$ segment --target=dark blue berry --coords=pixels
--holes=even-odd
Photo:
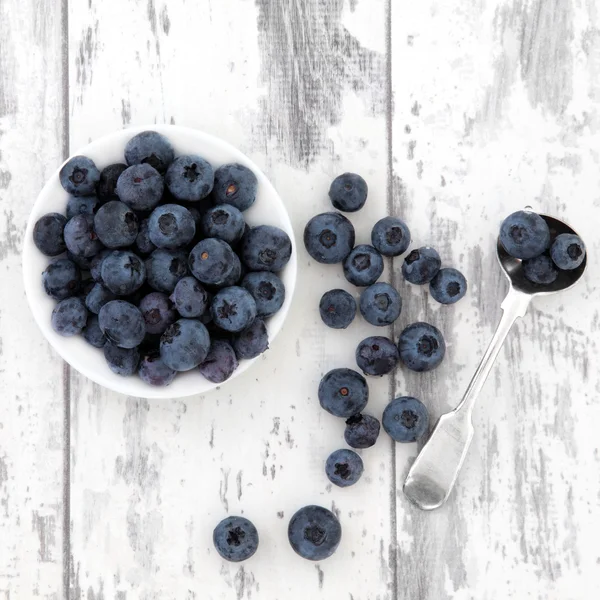
[[[176,204],[168,204],[157,207],[149,217],[149,236],[152,243],[159,248],[176,249],[187,245],[194,238],[195,232],[195,224],[192,216],[186,208]]]
[[[65,191],[74,196],[89,196],[94,194],[100,178],[100,173],[93,161],[87,157],[81,156],[75,156],[68,160],[66,164],[61,169],[59,175],[60,182]]]
[[[56,256],[65,252],[66,246],[63,233],[67,220],[64,216],[58,213],[49,213],[40,218],[35,224],[33,232],[33,239],[34,243],[40,252],[47,256]]]
[[[327,264],[342,263],[353,249],[355,241],[355,231],[351,222],[343,214],[332,212],[318,214],[308,222],[304,231],[304,244],[307,251],[313,259],[320,263]]]
[[[399,358],[398,349],[394,343],[387,338],[379,336],[373,336],[365,339],[359,344],[356,350],[356,360],[357,364],[365,374],[376,376],[381,376],[390,373],[397,365]]]
[[[167,293],[171,293],[179,280],[188,275],[188,259],[185,252],[174,250],[156,249],[145,262],[148,282],[153,289]]]
[[[94,217],[88,214],[84,214],[74,217],[68,221],[64,230],[64,237],[67,248],[74,255],[78,257],[90,258],[96,255],[103,249],[103,245],[97,235],[94,228]]]
[[[210,346],[210,338],[205,326],[200,321],[189,319],[181,319],[168,327],[161,337],[160,346],[160,354],[163,361],[168,367],[177,371],[187,371],[196,367],[206,359]]]
[[[552,259],[558,268],[564,270],[573,270],[580,266],[583,262],[586,255],[586,249],[583,241],[579,236],[572,234],[559,234],[552,245],[550,252]]]
[[[383,413],[382,422],[383,427],[390,437],[396,441],[405,443],[414,442],[418,440],[428,432],[429,424],[429,415],[427,409],[418,399],[405,396],[392,400],[385,409]]]
[[[120,176],[126,169],[128,165],[117,163],[105,167],[101,172],[99,182],[97,186],[97,197],[102,202],[119,199],[116,192],[117,182]]]
[[[105,304],[113,300],[116,298],[115,294],[99,283],[95,283],[92,288],[86,296],[85,301],[86,306],[90,312],[97,315]]]
[[[269,343],[268,332],[264,321],[260,318],[255,318],[250,325],[233,338],[233,347],[236,354],[239,359],[254,359],[266,351],[269,347]]]
[[[149,219],[143,219],[139,225],[138,234],[135,243],[137,251],[142,255],[148,255],[152,253],[156,248],[150,239],[149,232]]]
[[[533,258],[525,260],[522,263],[524,275],[530,282],[541,285],[548,285],[552,283],[557,279],[559,272],[549,255],[544,254]]]
[[[344,437],[347,444],[353,448],[364,449],[371,447],[376,443],[380,432],[380,421],[374,417],[369,415],[358,414],[347,419]]]
[[[402,268],[402,272],[405,280],[412,284],[423,285],[430,282],[440,270],[441,266],[441,260],[439,254],[435,249],[428,247],[421,247],[410,252],[405,259]]]
[[[245,229],[245,222],[241,212],[236,208],[230,205],[222,204],[211,208],[202,216],[202,228],[205,237],[221,239],[231,245],[235,244],[241,239]]]
[[[83,337],[89,344],[96,348],[103,348],[107,340],[104,334],[99,327],[98,317],[96,315],[92,315],[88,318],[86,326],[83,329]]]
[[[364,319],[371,324],[377,326],[386,326],[390,325],[399,317],[402,307],[402,299],[397,291],[390,285],[381,281],[370,286],[363,291],[360,298],[360,310]]]
[[[223,330],[234,333],[242,331],[250,325],[255,318],[257,313],[256,304],[251,294],[244,288],[236,286],[232,286],[220,290],[214,297],[211,304],[211,312],[214,323]]]
[[[442,362],[445,355],[446,345],[442,333],[435,327],[427,323],[421,322],[417,322],[406,327],[399,336],[398,348],[401,360],[405,366],[414,371],[421,372],[429,371],[436,368]]]
[[[227,340],[212,339],[209,352],[205,359],[199,366],[199,371],[205,378],[213,383],[218,384],[222,383],[230,378],[239,365],[237,357],[233,348]]]
[[[144,318],[147,333],[152,334],[162,334],[172,324],[176,321],[178,317],[169,298],[166,294],[159,292],[152,292],[142,298],[139,304],[139,308]]]
[[[532,258],[541,254],[550,247],[550,230],[545,220],[537,214],[527,211],[517,211],[506,218],[503,222],[500,229],[500,240],[507,253],[515,258],[526,259]]]
[[[209,195],[213,188],[214,180],[214,172],[212,167],[209,162],[197,155],[183,155],[174,160],[166,172],[165,179],[166,186],[173,197],[180,201],[197,202]]]
[[[348,418],[361,412],[367,404],[369,396],[369,389],[365,378],[356,371],[346,368],[338,368],[330,371],[323,377],[319,385],[318,392],[319,401],[322,408],[334,416]]]
[[[258,533],[255,527],[248,519],[236,516],[232,516],[225,519],[218,524],[213,533],[213,542],[216,549],[220,556],[224,559],[231,562],[239,562],[247,560],[254,555],[258,548],[259,542],[259,538]]]
[[[257,311],[257,315],[263,317],[267,317],[272,315],[279,311],[285,300],[285,286],[279,277],[273,273],[269,272],[251,272],[246,275],[242,281],[241,285],[250,292],[256,303]]]
[[[131,348],[122,348],[108,341],[104,346],[103,352],[109,367],[114,373],[123,376],[131,376],[137,372],[140,359],[139,351],[137,347]]]
[[[106,257],[112,253],[112,250],[107,249],[103,249],[91,259],[90,269],[90,273],[93,280],[99,283],[102,283],[101,271],[102,263]]]
[[[177,284],[170,298],[180,315],[185,318],[192,318],[199,317],[208,309],[208,293],[194,277],[189,276],[180,280]]]
[[[370,245],[357,245],[346,258],[343,265],[344,275],[349,282],[359,287],[373,285],[381,275],[384,267],[382,255]]]
[[[75,216],[82,214],[88,214],[93,215],[96,211],[98,207],[98,200],[96,196],[89,196],[77,197],[73,196],[69,198],[67,205],[66,215],[69,220]]]
[[[43,286],[46,293],[55,300],[62,300],[68,297],[77,295],[81,287],[81,274],[78,266],[68,259],[57,259],[48,265],[42,275]]]
[[[256,199],[258,183],[256,176],[249,168],[237,163],[223,165],[216,170],[214,178],[214,186],[213,197],[215,205],[224,204],[228,204],[233,206],[243,212],[252,206]]]
[[[239,260],[229,245],[224,241],[213,238],[208,238],[198,243],[192,250],[189,256],[189,267],[191,272],[201,283],[216,286],[222,286],[231,276],[235,272],[236,264]]]
[[[153,350],[142,356],[138,372],[139,377],[146,383],[153,386],[168,386],[175,378],[177,372],[166,365],[160,355],[159,351]]]
[[[163,179],[159,172],[148,164],[137,164],[126,169],[119,177],[116,190],[120,200],[136,211],[147,211],[152,210],[160,203],[164,189],[164,184]]]
[[[158,171],[159,173],[164,174],[174,158],[174,150],[169,140],[163,135],[155,131],[145,131],[136,135],[130,139],[125,148],[125,158],[128,165],[148,164]]]
[[[139,309],[131,303],[121,300],[113,300],[104,305],[99,312],[99,325],[108,340],[121,348],[129,349],[138,346],[142,341],[146,333],[145,323],[142,315]]]
[[[104,285],[115,294],[121,296],[126,296],[132,294],[142,286],[146,278],[146,269],[144,263],[138,256],[131,252],[127,251],[118,251],[116,250],[106,257],[102,263],[101,274]]]
[[[241,258],[250,271],[266,271],[277,272],[282,270],[291,258],[292,246],[289,236],[282,230],[276,227],[267,225],[260,226],[251,228],[249,232],[242,239]]]
[[[322,507],[313,505],[302,508],[293,515],[288,528],[288,540],[296,553],[307,560],[318,561],[328,558],[335,552],[341,540],[342,532],[340,522],[332,512]]]
[[[340,449],[331,453],[326,462],[325,471],[328,478],[334,485],[341,487],[348,487],[358,482],[363,474],[364,468],[363,462],[360,456],[354,451],[347,449]]]
[[[359,175],[352,173],[344,173],[332,181],[329,192],[329,197],[334,207],[339,210],[346,212],[355,212],[361,209],[364,205],[366,201],[368,193],[368,186],[365,180]]]
[[[320,301],[319,307],[321,319],[328,327],[336,329],[345,329],[351,324],[355,317],[357,309],[356,302],[352,295],[341,289],[335,289],[327,292],[323,295]]]
[[[410,231],[405,222],[398,218],[389,216],[383,218],[376,223],[372,230],[371,237],[372,244],[382,255],[393,257],[401,255],[408,249],[411,239]]]
[[[53,329],[61,336],[69,337],[80,334],[86,324],[88,313],[83,301],[78,297],[70,297],[62,300],[57,304],[52,313],[51,322]]]
[[[463,274],[455,268],[441,268],[430,283],[430,292],[433,298],[442,304],[453,304],[463,298],[467,290],[467,282]]]
[[[110,201],[101,206],[94,218],[94,229],[101,241],[106,247],[111,249],[127,247],[134,243],[138,234],[138,221],[137,217],[131,208],[122,202],[116,201]]]

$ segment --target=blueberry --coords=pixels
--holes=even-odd
[[[199,282],[194,277],[188,276],[180,280],[177,284],[170,298],[180,315],[185,318],[192,318],[201,316],[207,310],[208,304],[208,294]]]
[[[384,267],[382,256],[371,245],[357,245],[346,258],[343,264],[344,275],[348,281],[354,285],[362,287],[374,284],[381,275]]]
[[[270,272],[251,272],[246,275],[242,281],[241,285],[250,292],[256,303],[257,311],[257,315],[263,317],[267,317],[272,315],[279,311],[285,300],[285,286],[278,276]]]
[[[232,516],[225,519],[218,524],[213,533],[213,542],[216,549],[220,556],[224,559],[231,562],[239,562],[247,560],[254,555],[258,548],[259,542],[259,537],[255,526],[246,518],[236,516]]]
[[[152,292],[142,298],[139,304],[139,308],[144,318],[147,333],[152,334],[161,334],[172,324],[176,321],[178,317],[169,298],[166,294],[159,292]]]
[[[227,340],[212,339],[209,352],[205,359],[199,366],[199,371],[205,378],[213,383],[220,384],[230,378],[239,365],[237,357],[233,348]]]
[[[549,255],[544,254],[533,258],[522,261],[523,271],[524,275],[530,282],[541,285],[548,285],[552,283],[557,279],[559,272]]]
[[[141,312],[137,307],[130,303],[122,300],[113,300],[104,305],[99,312],[99,325],[108,340],[121,348],[129,349],[134,348],[140,344],[144,338],[146,332],[145,323]]]
[[[258,183],[256,176],[252,171],[243,165],[236,163],[223,165],[216,170],[214,178],[214,187],[213,196],[215,205],[224,204],[228,204],[233,206],[243,212],[252,206],[256,199]]]
[[[163,249],[156,249],[145,262],[148,282],[153,289],[167,293],[173,292],[177,282],[188,274],[188,260],[185,253],[181,251],[175,251]]]
[[[580,266],[584,261],[586,254],[586,249],[582,239],[578,236],[573,234],[559,234],[552,245],[550,252],[552,259],[558,268],[564,270],[573,270]]]
[[[82,300],[78,297],[70,297],[62,300],[56,305],[52,313],[51,322],[53,329],[61,336],[69,337],[80,334],[86,324],[88,313]]]
[[[97,315],[105,304],[115,299],[117,297],[112,292],[99,283],[95,283],[92,288],[86,296],[85,301],[86,306],[90,312]]]
[[[150,239],[149,232],[149,219],[143,219],[139,225],[138,232],[135,243],[136,248],[139,254],[144,255],[148,255],[152,253],[156,248]]]
[[[174,379],[177,373],[176,371],[167,366],[161,358],[159,351],[155,350],[145,354],[141,359],[138,372],[139,377],[146,383],[153,386],[168,386]]]
[[[372,229],[371,238],[372,244],[382,255],[393,257],[401,255],[408,249],[411,239],[411,234],[409,229],[405,222],[396,217],[387,216],[383,218],[376,223]]]
[[[69,220],[75,216],[82,214],[89,214],[93,215],[96,211],[98,206],[98,200],[96,196],[89,196],[77,197],[73,196],[69,198],[67,205],[66,215]]]
[[[328,327],[336,329],[345,329],[351,324],[355,317],[357,308],[355,299],[347,291],[340,289],[334,289],[325,293],[322,297],[320,301],[319,307],[321,319]]]
[[[122,348],[108,341],[104,346],[104,355],[110,369],[116,374],[123,376],[131,376],[137,372],[140,359],[139,351],[137,347],[131,348]]]
[[[89,344],[96,348],[103,348],[107,340],[104,334],[99,327],[98,317],[96,315],[92,315],[88,318],[86,326],[83,329],[83,337]]]
[[[365,180],[359,175],[352,173],[344,173],[332,181],[329,192],[329,197],[334,207],[339,210],[346,212],[355,212],[361,209],[364,205],[366,201],[368,192],[368,186]]]
[[[89,279],[82,280],[80,291],[77,295],[85,302],[85,299],[94,287],[97,284],[93,280],[88,278]]]
[[[347,444],[353,448],[364,449],[371,447],[376,443],[380,432],[380,421],[374,417],[369,415],[358,414],[347,419],[344,437]]]
[[[359,344],[356,350],[356,360],[357,364],[366,375],[379,376],[390,373],[397,365],[399,359],[398,350],[395,344],[387,338],[379,336],[373,336],[365,339]]]
[[[112,253],[112,250],[107,249],[103,249],[91,259],[90,269],[90,273],[93,280],[97,282],[102,283],[101,271],[102,263],[106,257]]]
[[[307,560],[318,561],[328,558],[335,552],[341,540],[342,532],[340,522],[332,512],[322,507],[311,505],[298,510],[293,516],[288,526],[288,540],[296,553]]]
[[[353,249],[355,241],[355,231],[351,222],[343,215],[333,212],[318,214],[308,222],[304,231],[304,244],[309,255],[319,263],[332,264],[343,262]]]
[[[78,257],[91,258],[100,252],[104,248],[94,229],[94,218],[92,215],[84,214],[73,217],[67,223],[64,230],[64,237],[67,248],[74,255]]]
[[[210,346],[210,338],[205,326],[200,321],[189,319],[181,319],[168,327],[161,337],[160,346],[160,354],[163,361],[167,366],[177,371],[187,371],[196,367],[206,359]]]
[[[127,165],[118,163],[105,167],[101,172],[99,182],[97,188],[97,197],[102,202],[119,199],[116,192],[117,181],[121,174],[127,169]]]
[[[117,182],[116,190],[120,200],[136,211],[146,211],[153,210],[160,202],[163,194],[164,184],[162,176],[153,167],[148,164],[139,164],[127,168],[120,176]]]
[[[260,318],[256,318],[250,325],[233,338],[233,347],[236,354],[239,359],[254,359],[266,351],[269,347],[269,343],[268,332],[264,321]]]
[[[168,189],[174,198],[180,201],[196,202],[205,198],[209,195],[213,188],[214,180],[214,172],[210,163],[201,157],[196,155],[184,155],[178,157],[170,166],[165,176],[165,182]]]
[[[433,298],[438,302],[442,304],[452,304],[457,302],[466,295],[467,287],[467,282],[463,274],[455,268],[441,268],[430,283],[430,292]]]
[[[118,251],[116,250],[106,257],[102,263],[101,274],[104,285],[115,294],[121,296],[126,296],[132,294],[142,286],[146,278],[146,269],[143,261],[133,253],[128,251]]]
[[[87,157],[81,156],[75,156],[68,160],[65,165],[61,168],[59,175],[60,183],[66,192],[74,196],[86,196],[93,195],[100,178],[100,173],[93,161]]]
[[[239,260],[229,245],[221,240],[211,238],[207,238],[198,243],[192,250],[188,259],[190,271],[201,283],[217,286],[223,285],[230,277],[236,268],[236,264]]]
[[[211,306],[211,313],[215,324],[222,329],[229,332],[239,332],[247,328],[255,318],[257,313],[256,304],[251,294],[244,288],[236,286],[232,286],[223,289],[218,292],[213,299]]]
[[[442,333],[435,327],[427,323],[421,322],[417,322],[406,327],[399,336],[398,348],[401,360],[405,366],[414,371],[421,372],[429,371],[436,368],[442,361],[444,357],[446,349],[446,345]]]
[[[251,228],[249,232],[245,235],[242,241],[241,257],[246,266],[252,271],[266,271],[277,272],[282,270],[288,262],[290,258],[292,250],[291,240],[287,234],[282,230],[276,227],[267,225],[260,226]]]
[[[174,150],[169,140],[163,135],[155,131],[145,131],[136,135],[127,142],[125,149],[125,158],[128,165],[148,164],[158,171],[159,173],[164,174],[171,163],[174,159]]]
[[[236,208],[230,205],[222,204],[211,208],[202,216],[202,227],[205,237],[221,239],[230,244],[234,244],[241,239],[245,229],[245,222],[241,212]]]
[[[62,300],[68,297],[77,295],[81,287],[81,276],[79,268],[70,259],[57,259],[48,265],[48,266],[42,274],[42,280],[44,289],[48,296],[56,300]]]
[[[64,216],[58,213],[49,213],[40,218],[35,224],[33,232],[33,239],[34,243],[40,252],[47,256],[56,256],[65,252],[66,246],[63,233],[67,220]]]
[[[384,410],[382,420],[383,427],[388,434],[397,442],[404,442],[404,443],[417,441],[427,433],[429,425],[429,415],[425,406],[417,398],[404,396],[392,400]]]
[[[381,281],[370,286],[363,291],[360,298],[360,310],[364,319],[371,324],[377,326],[387,326],[392,324],[399,317],[402,307],[402,299],[397,291],[390,285]]]
[[[525,259],[532,258],[541,254],[550,247],[550,230],[545,220],[540,216],[532,212],[526,211],[517,211],[506,218],[503,222],[500,229],[500,241],[508,254],[516,258]]]
[[[88,258],[83,256],[76,256],[71,252],[67,250],[66,254],[67,258],[77,265],[82,271],[89,271],[91,267],[91,264],[93,257]]]
[[[192,216],[187,209],[176,204],[168,204],[157,207],[150,216],[148,225],[150,241],[156,246],[160,248],[175,249],[185,246],[194,239],[195,231],[195,224]]]
[[[131,245],[135,242],[138,232],[138,221],[137,217],[130,207],[119,201],[109,201],[100,207],[94,218],[94,228],[96,233],[104,245],[111,249],[127,247]]]
[[[418,285],[423,285],[430,282],[440,270],[441,266],[441,260],[439,254],[435,249],[428,247],[421,247],[410,252],[406,257],[402,266],[402,274],[407,282]]]
[[[348,487],[358,482],[362,475],[364,470],[363,462],[361,458],[356,452],[346,449],[341,449],[331,453],[326,462],[325,471],[328,478],[335,485],[341,487]]]
[[[369,391],[367,383],[364,377],[356,371],[346,368],[338,368],[330,371],[323,377],[319,385],[318,392],[319,401],[322,408],[334,416],[348,418],[361,412],[367,404],[369,396]]]

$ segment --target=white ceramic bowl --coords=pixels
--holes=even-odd
[[[102,351],[87,344],[82,336],[66,338],[59,335],[51,328],[51,314],[56,302],[45,294],[42,284],[41,274],[52,259],[43,255],[34,245],[32,236],[34,225],[40,217],[49,212],[65,213],[68,196],[59,183],[59,169],[57,169],[36,200],[28,222],[23,249],[23,272],[26,293],[30,307],[36,321],[46,338],[59,354],[75,369],[98,384],[115,391],[136,397],[157,398],[184,397],[204,393],[218,386],[206,380],[197,370],[178,374],[173,383],[166,387],[154,387],[145,383],[136,376],[124,377],[114,374],[106,364]],[[84,155],[92,158],[100,170],[111,163],[124,162],[124,149],[128,140],[141,131],[150,129],[158,131],[168,137],[175,149],[176,155],[193,153],[204,156],[215,168],[225,163],[238,162],[250,168],[258,177],[258,192],[255,204],[243,214],[250,226],[265,224],[277,226],[286,232],[294,243],[292,226],[284,204],[272,185],[256,165],[241,152],[229,144],[213,136],[188,128],[173,126],[149,126],[118,131],[93,142],[77,151],[74,155]],[[295,287],[297,271],[296,250],[294,246],[290,262],[280,274],[286,289],[286,300],[280,311],[267,320],[269,342],[273,341],[283,325],[289,309]],[[239,367],[228,381],[247,370],[255,360],[241,360]]]

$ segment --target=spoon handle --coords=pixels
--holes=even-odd
[[[503,314],[495,333],[474,375],[460,404],[452,411],[443,415],[438,421],[432,433],[411,467],[403,487],[405,495],[418,507],[424,510],[432,510],[441,506],[447,499],[451,492],[463,463],[472,439],[474,431],[471,417],[474,404],[490,372],[494,362],[508,334],[516,320],[525,315],[531,299],[530,296],[511,288],[502,305]]]

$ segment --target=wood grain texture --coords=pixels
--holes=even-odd
[[[45,181],[61,161],[64,150],[62,28],[60,4],[29,1],[3,0],[0,4],[0,372],[0,589],[0,598],[34,598],[58,599],[62,597],[63,549],[63,382],[63,363],[51,350],[27,310],[20,265],[21,242],[30,209]]]

